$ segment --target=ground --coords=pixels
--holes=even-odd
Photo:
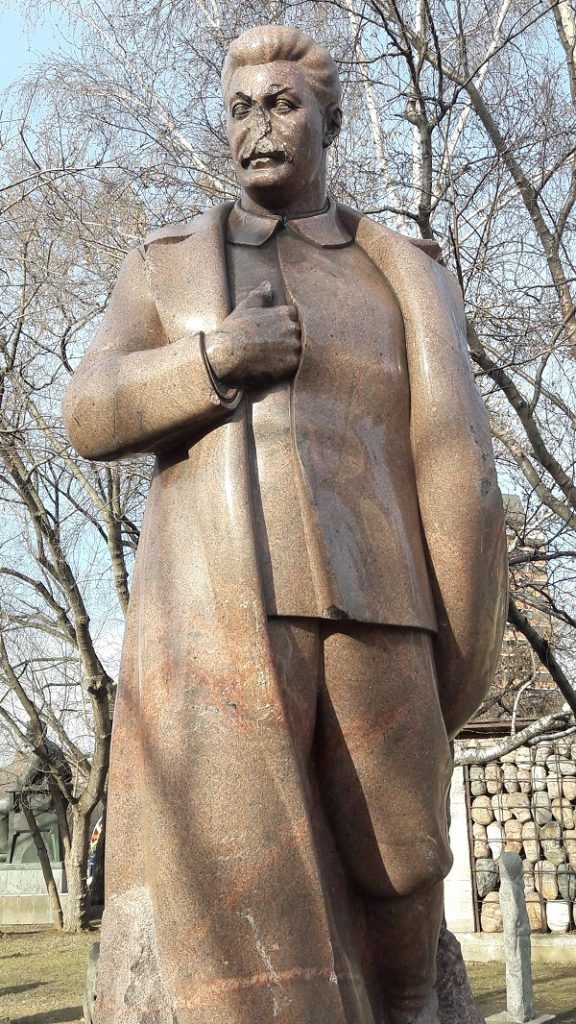
[[[98,934],[93,932],[79,935],[69,935],[54,931],[48,927],[29,926],[2,933],[0,940],[0,1024],[6,1019],[12,1024],[78,1024],[82,1019],[82,1008],[87,952],[92,943],[98,940]]]
[[[72,936],[33,926],[1,934],[0,949],[0,1024],[8,1021],[12,1024],[80,1024],[82,1017],[82,1002],[88,949],[98,938],[98,932]],[[536,965],[533,970],[536,1007],[541,1012],[557,1012],[556,1024],[576,1024],[576,982],[574,966]],[[504,965],[491,963],[487,965],[469,964],[468,971],[480,1011],[486,1015],[505,1009]]]
[[[564,965],[556,964],[540,964],[532,966],[535,1008],[538,1013],[556,1013],[556,1024],[576,1024],[576,973],[573,963]],[[496,963],[487,964],[468,964],[467,968],[470,981],[478,1007],[485,1016],[502,1011],[506,1006],[505,973],[504,964]]]

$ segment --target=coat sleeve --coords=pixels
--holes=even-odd
[[[135,250],[126,257],[109,301],[102,325],[73,377],[64,401],[64,421],[73,447],[85,458],[96,460],[113,460],[134,454],[164,450],[222,421],[239,401],[239,392],[216,389],[205,357],[202,334],[189,334],[168,344],[146,277],[144,258],[140,250]]]
[[[507,607],[507,554],[502,501],[498,486],[487,413],[474,381],[466,348],[466,324],[460,288],[450,273],[431,260],[429,272],[434,288],[426,322],[414,326],[409,355],[412,396],[411,432],[419,499],[430,572],[438,618],[437,655],[440,700],[449,735],[457,733],[480,704],[492,681],[501,645]]]

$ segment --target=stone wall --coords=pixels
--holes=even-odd
[[[472,882],[478,906],[480,927],[483,932],[498,932],[502,930],[498,893],[499,885],[498,858],[503,850],[518,853],[523,861],[525,896],[532,932],[565,932],[576,928],[576,744],[565,739],[530,747],[522,747],[482,766],[472,765],[464,771],[469,805],[472,864]]]

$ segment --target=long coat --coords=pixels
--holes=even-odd
[[[214,330],[229,313],[223,230],[231,204],[223,204],[189,224],[159,232],[127,258],[100,331],[72,383],[66,405],[66,421],[73,444],[85,457],[111,459],[146,449],[157,453],[132,589],[114,727],[106,866],[107,908],[104,914],[97,1024],[252,1024],[280,1017],[288,1024],[364,1024],[371,1020],[361,931],[308,771],[294,745],[269,646],[254,543],[245,426],[241,395],[216,393],[206,371],[199,332]],[[439,629],[435,643],[441,702],[449,734],[454,734],[477,707],[490,682],[500,646],[506,605],[504,530],[487,417],[469,369],[462,298],[453,277],[416,244],[343,207],[339,216],[394,290],[404,319],[411,394],[411,440],[421,517]]]

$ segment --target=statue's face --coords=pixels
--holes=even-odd
[[[276,62],[267,64],[238,68],[231,80],[227,97],[227,132],[236,173],[241,188],[263,205],[279,207],[293,202],[306,193],[312,184],[316,183],[323,172],[327,142],[323,115],[304,73],[295,62]]]

